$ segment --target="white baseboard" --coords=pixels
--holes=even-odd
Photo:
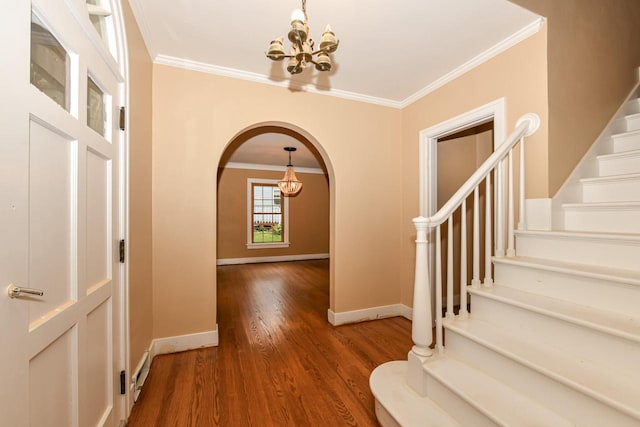
[[[158,355],[178,352],[200,348],[216,346],[218,345],[218,327],[217,324],[215,330],[198,333],[154,339],[151,345],[151,359]]]
[[[312,254],[290,255],[278,256],[258,257],[236,258],[231,258],[217,259],[216,264],[219,265],[229,265],[253,263],[281,262],[290,261],[312,260],[317,259],[329,259],[329,253],[322,253],[320,254]]]
[[[328,312],[328,321],[335,326],[346,324],[399,316],[411,319],[413,309],[403,304],[394,304],[392,305],[382,306],[365,309],[343,312],[336,313],[329,309]]]

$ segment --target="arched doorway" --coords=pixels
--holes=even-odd
[[[310,134],[291,124],[279,122],[257,123],[240,131],[229,141],[219,161],[217,173],[217,209],[216,213],[217,233],[217,265],[237,265],[270,262],[329,259],[332,251],[333,170],[322,147]],[[276,182],[282,179],[288,159],[283,147],[296,147],[292,160],[298,179],[303,182],[303,188],[297,195],[290,197],[280,194]],[[324,310],[328,309],[333,299],[333,266],[329,263],[329,300]]]

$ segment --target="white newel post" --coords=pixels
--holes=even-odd
[[[413,305],[412,330],[412,338],[414,345],[408,355],[407,383],[411,388],[422,396],[426,395],[426,391],[422,366],[426,358],[433,354],[429,347],[432,343],[432,323],[431,296],[429,279],[428,256],[428,233],[429,227],[426,218],[418,217],[413,220],[417,232],[416,243],[416,258]]]

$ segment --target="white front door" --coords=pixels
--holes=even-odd
[[[120,395],[119,372],[124,366],[121,354],[121,313],[120,267],[118,255],[119,229],[119,153],[122,136],[117,121],[123,82],[117,64],[102,39],[114,36],[105,32],[101,37],[90,20],[84,0],[15,0],[4,5],[0,20],[4,38],[0,87],[0,382],[0,424],[8,426],[116,426],[123,417],[123,400]],[[43,291],[42,296],[27,293],[28,289],[11,299],[7,291],[10,285]]]

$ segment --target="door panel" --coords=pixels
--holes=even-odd
[[[124,84],[118,67],[89,19],[84,2],[79,0],[17,0],[0,15],[0,26],[14,36],[3,57],[11,66],[0,81],[0,103],[3,113],[0,117],[0,242],[0,348],[0,424],[15,426],[115,426],[124,416],[124,399],[119,395],[118,372],[125,367],[121,351],[121,321],[120,266],[116,253],[119,238],[119,163],[122,134],[114,120]],[[10,284],[43,290],[44,296],[9,298],[5,288]]]
[[[73,231],[75,227],[72,216],[72,201],[75,195],[71,183],[71,177],[74,173],[75,164],[72,164],[72,142],[40,124],[32,120],[30,127],[29,153],[29,280],[34,287],[46,284],[47,292],[42,298],[35,298],[29,304],[31,324],[75,298],[75,284],[71,273],[73,266],[72,253]]]

